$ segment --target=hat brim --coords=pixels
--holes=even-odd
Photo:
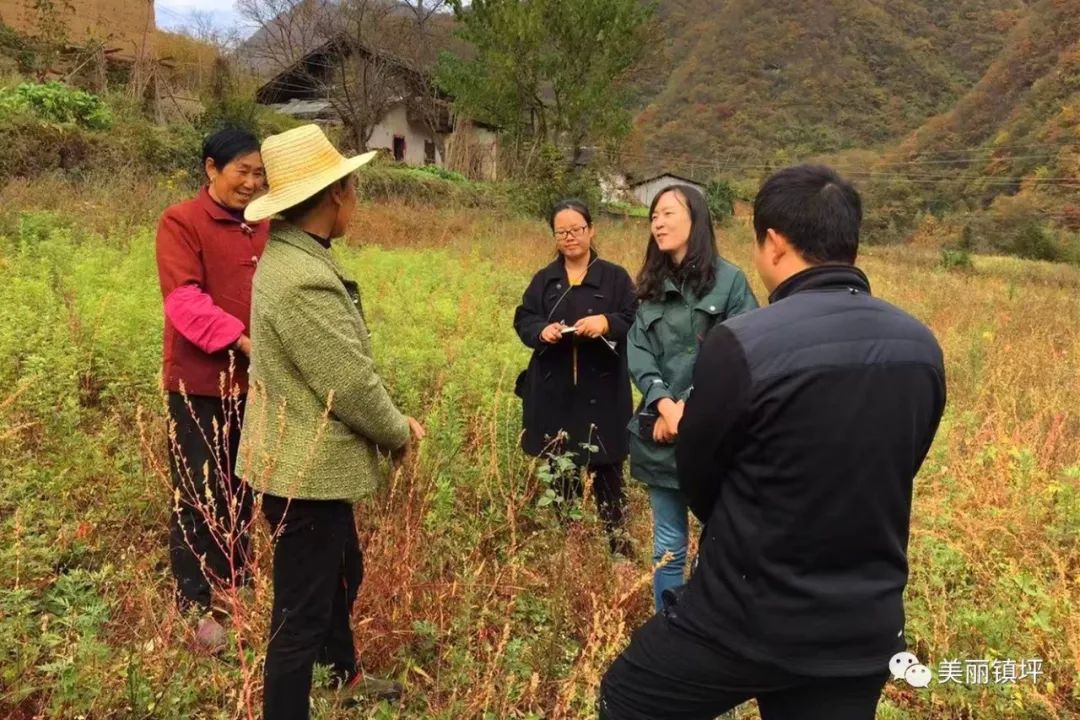
[[[244,218],[250,222],[257,222],[276,216],[282,211],[299,204],[315,195],[335,182],[343,178],[369,163],[378,155],[378,151],[371,151],[355,157],[343,159],[340,163],[319,172],[300,182],[290,183],[288,187],[276,190],[272,185],[267,193],[251,202],[244,211]]]

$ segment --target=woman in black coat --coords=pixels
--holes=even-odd
[[[636,300],[632,279],[622,267],[599,258],[593,247],[595,232],[587,205],[577,200],[564,200],[554,206],[549,218],[559,256],[534,276],[515,314],[514,327],[523,343],[534,350],[527,371],[519,378],[517,392],[524,399],[522,449],[536,457],[572,456],[578,472],[560,480],[558,490],[566,501],[582,494],[581,468],[592,473],[598,509],[609,535],[613,552],[630,553],[622,528],[624,498],[622,466],[628,452],[627,425],[633,412],[626,356],[626,337],[635,316]]]

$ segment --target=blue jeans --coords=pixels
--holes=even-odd
[[[662,594],[664,590],[676,588],[684,584],[686,558],[688,542],[688,508],[679,490],[650,486],[648,489],[653,520],[653,562],[655,566],[661,562],[666,553],[670,553],[671,557],[669,562],[654,571],[654,601],[657,612],[662,609]]]

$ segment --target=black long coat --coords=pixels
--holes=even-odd
[[[637,305],[632,280],[624,268],[594,256],[588,271],[580,286],[570,287],[561,256],[534,276],[515,314],[514,327],[523,343],[534,350],[527,370],[518,383],[518,393],[524,401],[522,447],[529,455],[538,456],[549,451],[574,453],[578,464],[622,463],[628,452],[628,425],[632,412],[631,390],[627,366],[626,337],[634,318]],[[541,342],[540,333],[549,323],[561,321],[570,326],[585,316],[605,314],[610,330],[604,338],[591,339],[566,336],[554,345]],[[552,443],[562,430],[568,436],[557,449]],[[592,452],[581,447],[586,444],[596,447]]]

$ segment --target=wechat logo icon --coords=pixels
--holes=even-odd
[[[922,664],[915,655],[909,652],[902,652],[893,656],[888,664],[893,677],[897,680],[901,680],[916,688],[925,688],[930,685],[932,678],[932,672],[929,667]]]

